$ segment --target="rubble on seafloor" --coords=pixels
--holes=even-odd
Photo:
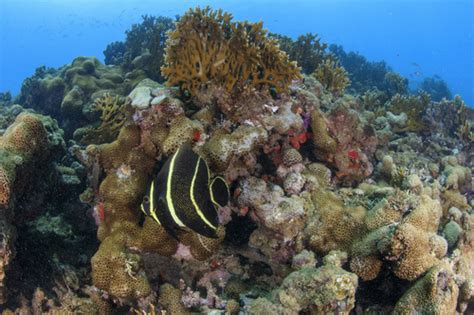
[[[334,66],[316,69],[317,75],[303,75],[259,24],[233,22],[227,13],[206,8],[189,10],[176,24],[161,60],[168,86],[150,79],[136,61],[135,68],[107,67],[94,58],[80,57],[58,71],[44,71],[27,80],[17,103],[1,108],[0,136],[0,302],[4,314],[72,313],[77,314],[155,314],[163,310],[175,314],[197,313],[258,314],[343,314],[391,313],[396,314],[468,314],[474,311],[474,196],[473,192],[474,146],[470,127],[473,115],[460,98],[433,103],[426,94],[414,96],[394,94],[384,102],[368,103],[371,96],[342,93],[349,82],[344,71]],[[191,143],[195,151],[208,163],[212,174],[224,177],[232,191],[229,205],[219,208],[218,238],[209,238],[187,230],[177,241],[163,227],[141,213],[140,205],[156,171],[183,143]],[[18,283],[37,270],[27,263],[28,257],[38,269],[50,267],[49,277]],[[192,53],[201,50],[203,32],[209,33],[207,55]],[[195,74],[200,71],[208,71],[201,81]],[[191,27],[202,27],[202,32],[190,32]],[[47,203],[47,198],[57,198],[61,202]],[[192,44],[177,47],[178,40]],[[240,52],[234,46],[247,42]],[[453,125],[452,119],[469,128]],[[90,239],[95,233],[100,244]],[[238,32],[244,25],[249,33]]]

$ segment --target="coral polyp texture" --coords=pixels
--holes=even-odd
[[[280,50],[275,40],[267,36],[267,32],[262,27],[262,23],[232,22],[232,14],[219,10],[213,11],[210,7],[191,9],[179,19],[175,29],[168,34],[168,40],[165,51],[165,63],[162,70],[169,86],[177,86],[191,95],[196,95],[201,89],[207,89],[211,86],[221,85],[229,92],[247,87],[258,88],[262,86],[272,87],[281,92],[286,91],[292,80],[299,78],[299,71],[295,63],[290,62],[286,53]]]
[[[59,69],[40,68],[24,82],[20,96],[15,99],[3,94],[0,114],[0,301],[3,310],[23,314],[167,314],[376,314],[470,314],[474,312],[474,231],[473,192],[474,146],[471,140],[474,113],[459,96],[439,101],[425,92],[410,95],[406,80],[383,63],[372,63],[356,53],[345,53],[340,46],[328,46],[310,33],[294,40],[283,35],[267,34],[262,23],[236,22],[230,13],[205,7],[190,9],[173,24],[170,18],[144,16],[142,24],[133,25],[124,43],[111,43],[106,50],[107,67],[92,57],[79,57]],[[198,164],[190,167],[175,162],[183,147],[194,151]],[[176,173],[191,181],[190,188],[178,196],[171,190]],[[200,235],[193,224],[206,224],[207,216],[217,219],[212,234]],[[200,191],[210,196],[209,208],[201,208]],[[218,202],[228,197],[222,181],[228,186],[229,203]],[[202,181],[202,164],[209,182]],[[58,119],[35,114],[35,110]]]
[[[22,198],[26,190],[31,188],[28,183],[30,177],[35,175],[36,168],[40,166],[42,161],[48,157],[50,146],[47,133],[39,115],[23,113],[16,117],[15,121],[8,127],[0,138],[0,220],[2,244],[0,250],[0,303],[6,303],[8,291],[7,292],[6,283],[10,266],[15,256],[15,242],[17,235],[16,228],[13,221],[15,213],[15,199]]]

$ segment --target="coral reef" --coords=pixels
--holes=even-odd
[[[421,92],[419,95],[413,96],[405,96],[398,94],[394,95],[391,99],[388,105],[388,109],[395,114],[405,113],[408,118],[406,127],[396,131],[408,131],[415,132],[426,131],[428,128],[428,124],[424,120],[424,116],[428,108],[430,102],[430,98],[429,94]]]
[[[173,26],[173,19],[147,16],[128,31],[126,41],[111,43],[105,51],[107,67],[94,58],[79,57],[59,69],[38,68],[33,76],[25,80],[19,97],[0,94],[0,303],[5,314],[159,314],[217,313],[240,314],[366,314],[383,313],[469,314],[473,312],[474,212],[472,131],[474,112],[459,98],[438,100],[427,93],[409,94],[407,80],[382,63],[368,62],[363,56],[321,43],[318,35],[306,34],[294,40],[283,35],[267,34],[261,23],[235,22],[229,13],[208,8],[189,9]],[[216,206],[218,221],[215,238],[203,237],[184,226],[174,237],[168,234],[166,223],[142,214],[141,205],[150,204],[154,180],[170,157],[186,143],[207,163],[209,179],[220,175],[229,186],[230,200],[225,206]],[[170,211],[154,200],[154,211]]]
[[[419,89],[424,91],[430,95],[432,100],[438,102],[442,100],[443,98],[447,99],[451,99],[452,95],[448,87],[446,82],[441,78],[439,76],[435,75],[436,76],[424,78],[422,82],[419,85]]]

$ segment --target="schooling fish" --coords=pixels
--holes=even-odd
[[[204,236],[217,238],[216,232],[218,224],[217,207],[227,205],[229,198],[229,189],[223,178],[215,176],[210,183],[210,172],[207,163],[197,154],[193,151],[190,144],[183,144],[174,155],[170,157],[153,180],[141,205],[141,210],[147,215],[152,217],[156,222],[164,227],[169,234],[178,240],[178,232],[186,227]]]

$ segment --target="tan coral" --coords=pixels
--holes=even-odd
[[[184,306],[181,302],[181,298],[182,294],[180,290],[176,288],[169,284],[165,284],[160,287],[159,301],[163,308],[169,312],[169,314],[191,314]]]
[[[350,83],[347,71],[335,61],[330,58],[328,58],[322,62],[315,71],[313,75],[318,81],[322,83],[325,88],[332,93],[336,95],[341,95]]]
[[[308,223],[305,229],[305,234],[308,238],[308,243],[311,249],[320,253],[326,253],[332,250],[348,250],[351,246],[352,242],[359,236],[363,234],[365,230],[364,223],[364,219],[366,211],[363,207],[345,207],[343,201],[333,192],[326,190],[318,190],[313,192],[311,198],[313,202],[315,209],[314,219]]]
[[[101,124],[96,128],[89,128],[85,130],[85,134],[81,139],[81,143],[88,144],[95,143],[97,144],[111,141],[115,139],[121,128],[125,123],[127,118],[126,113],[126,107],[129,103],[128,99],[118,96],[113,96],[109,93],[107,93],[94,101],[94,109],[101,112],[100,120]]]
[[[402,315],[415,314],[455,314],[459,290],[454,279],[454,275],[448,266],[441,264],[431,268],[427,274],[413,285],[400,299],[395,306],[393,313]]]
[[[19,155],[25,159],[29,159],[34,154],[44,148],[48,143],[46,131],[39,117],[33,114],[27,113],[21,113],[17,118],[13,124],[8,127],[0,141],[0,146],[9,151]]]
[[[238,158],[248,153],[250,153],[267,140],[268,136],[267,132],[263,128],[241,125],[234,131],[230,135],[223,132],[216,132],[202,148],[202,152],[207,161],[216,172],[221,172],[228,168],[232,159]]]
[[[195,135],[201,135],[204,131],[202,125],[198,121],[192,120],[188,118],[183,115],[177,117],[172,120],[168,136],[164,141],[162,147],[165,154],[169,156],[176,152],[179,147],[186,142],[190,142],[194,140]]]
[[[283,151],[283,153],[282,160],[284,165],[289,167],[295,164],[300,163],[301,163],[303,159],[299,151],[293,148],[288,148]]]
[[[447,242],[442,238],[436,238],[436,234],[426,232],[410,224],[405,223],[398,226],[391,240],[390,247],[387,253],[390,257],[389,260],[395,259],[394,274],[401,279],[414,280],[430,268],[440,262],[439,258],[443,257],[446,253],[447,245],[437,243],[439,242]],[[442,251],[438,250],[441,246]]]
[[[6,206],[9,202],[11,198],[11,189],[12,181],[10,177],[11,177],[1,165],[0,167],[0,206]]]
[[[169,33],[166,48],[165,64],[162,68],[162,73],[168,80],[168,86],[178,86],[191,95],[195,95],[213,85],[223,86],[229,92],[247,86],[255,88],[263,86],[274,87],[280,92],[286,91],[292,80],[299,77],[299,70],[295,63],[289,62],[287,55],[279,49],[276,41],[267,37],[266,31],[262,29],[262,23],[251,24],[247,22],[241,23],[232,22],[232,15],[221,10],[214,11],[207,7],[203,9],[198,8],[189,10],[178,22],[175,29]]]
[[[320,110],[314,110],[311,114],[311,126],[313,133],[313,142],[315,146],[315,150],[321,151],[323,154],[328,155],[335,154],[337,148],[337,144],[335,140],[331,136],[329,132],[327,120],[324,115]]]

